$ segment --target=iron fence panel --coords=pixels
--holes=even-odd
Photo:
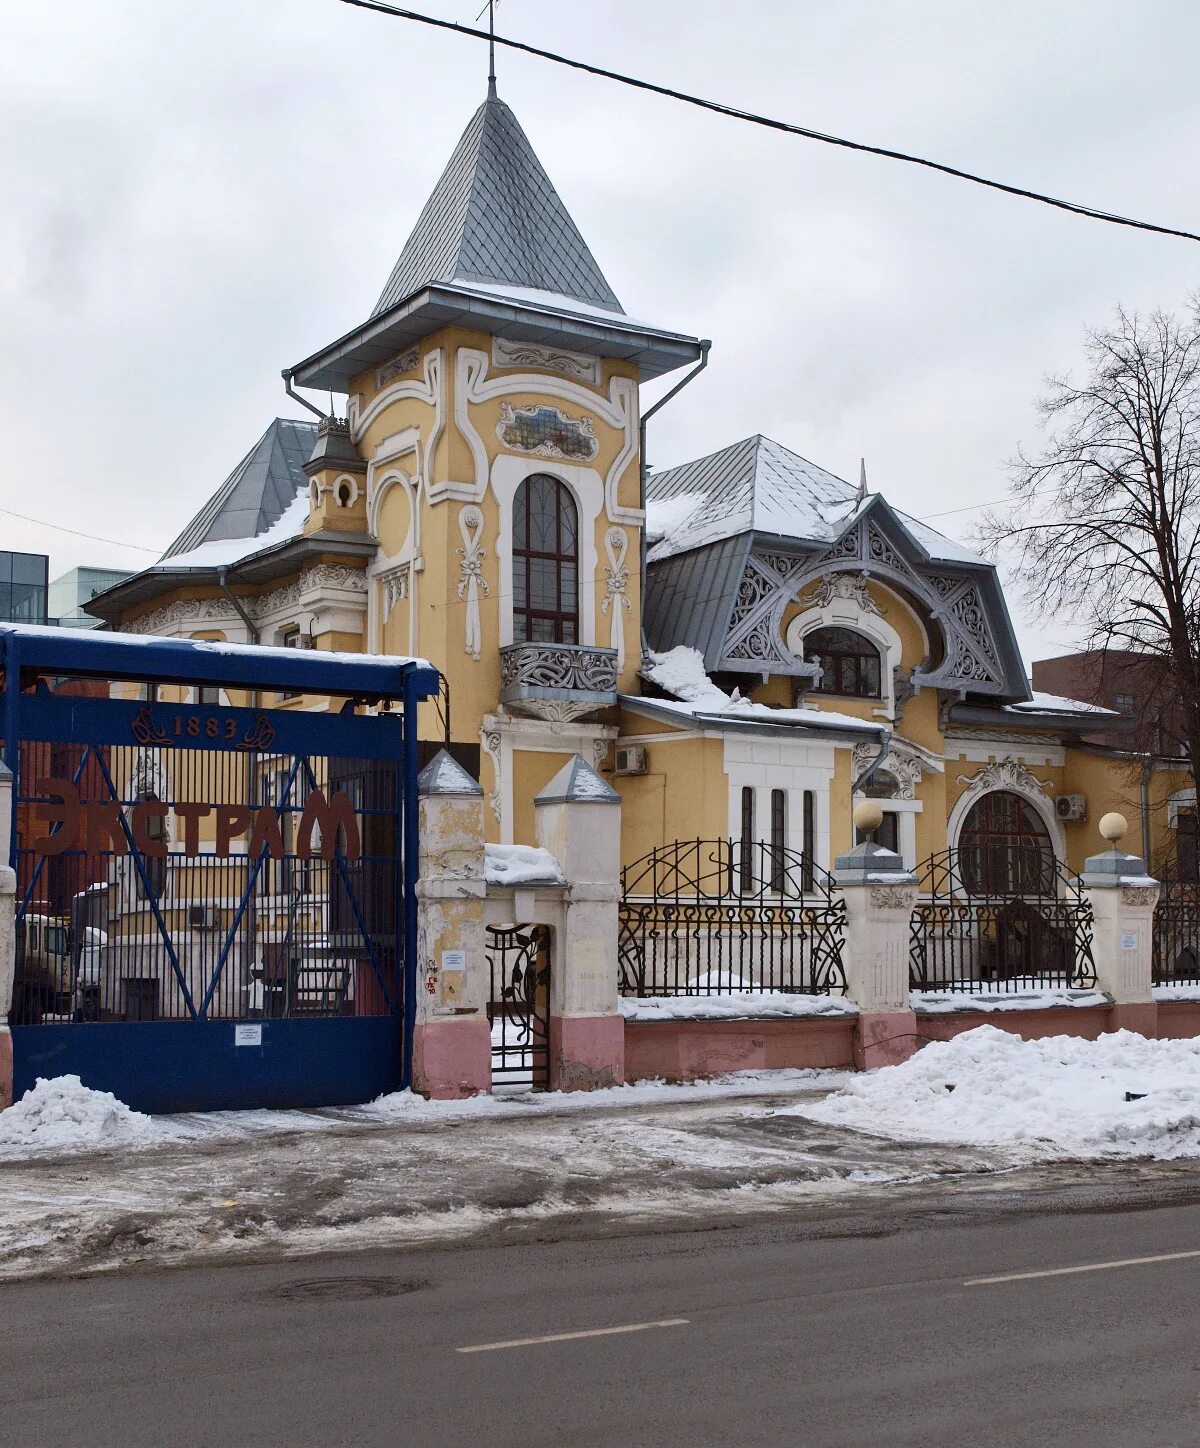
[[[645,997],[775,991],[806,994],[843,993],[846,987],[842,958],[846,907],[829,874],[815,865],[810,856],[763,842],[728,839],[695,839],[662,846],[623,869],[619,922],[619,982],[622,995]]]
[[[1160,871],[1160,893],[1154,916],[1152,944],[1152,980],[1155,985],[1200,986],[1200,882],[1180,880],[1172,868]]]
[[[1094,988],[1096,977],[1092,950],[1093,912],[1078,877],[1033,844],[1028,862],[1017,861],[1004,873],[1012,888],[998,889],[996,879],[953,848],[928,858],[917,867],[918,899],[910,925],[910,981],[917,990],[1023,992],[1043,987]]]

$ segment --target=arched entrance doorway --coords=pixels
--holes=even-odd
[[[1054,849],[1049,830],[1032,802],[1011,791],[992,791],[981,796],[968,811],[959,834],[958,861],[961,882],[970,895],[1052,896],[1057,893]]]

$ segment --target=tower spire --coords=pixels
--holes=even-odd
[[[488,0],[485,8],[488,14],[489,50],[488,98],[495,99],[497,95],[495,67],[495,48],[494,19],[496,0]],[[482,9],[477,19],[481,18],[483,12]]]
[[[860,505],[865,501],[868,491],[865,464],[865,458],[860,458],[860,477],[855,499],[856,505]]]

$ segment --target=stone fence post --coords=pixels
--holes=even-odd
[[[1128,830],[1124,817],[1116,813],[1103,816],[1099,824],[1100,834],[1112,843],[1112,850],[1086,859],[1081,879],[1093,912],[1093,953],[1098,989],[1112,998],[1111,1024],[1114,1029],[1129,1029],[1151,1038],[1157,1037],[1157,1005],[1152,994],[1152,959],[1154,914],[1160,891],[1158,881],[1149,877],[1143,859],[1120,852],[1116,846]]]
[[[911,1007],[909,989],[910,922],[917,895],[917,877],[905,869],[900,856],[873,843],[863,843],[836,859],[834,880],[841,889],[846,907],[846,927],[843,954],[848,996],[859,1008],[854,1047],[855,1066],[860,1070],[898,1063],[913,1055],[917,1042],[916,1017]],[[855,808],[855,825],[867,831],[878,827],[882,811],[866,801]]]
[[[565,926],[553,945],[550,990],[550,1088],[564,1091],[585,1090],[622,1084],[624,1077],[624,1023],[618,1006],[618,907],[620,895],[620,796],[577,754],[534,800],[537,842],[557,859],[567,884]]]
[[[9,865],[11,841],[13,777],[7,765],[0,761],[0,1111],[13,1103],[13,1045],[8,1019],[13,993],[16,957],[16,934],[15,915],[16,875]]]
[[[418,945],[416,1022],[413,1050],[413,1089],[432,1099],[457,1099],[491,1091],[491,1040],[487,1012],[488,984],[484,936],[485,903],[483,793],[479,784],[443,749],[419,775],[419,877],[417,885]]]

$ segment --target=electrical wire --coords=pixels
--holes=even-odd
[[[389,17],[407,20],[488,42],[737,120],[829,145],[928,169],[959,180],[1095,220],[1142,231],[1200,242],[1198,233],[1136,219],[986,177],[949,164],[890,148],[817,131],[622,73],[484,30],[388,4],[380,0],[337,0],[343,4]]]
[[[85,532],[20,513],[7,508],[0,507],[0,513],[40,527],[51,529],[89,540],[158,555],[162,550]]]

